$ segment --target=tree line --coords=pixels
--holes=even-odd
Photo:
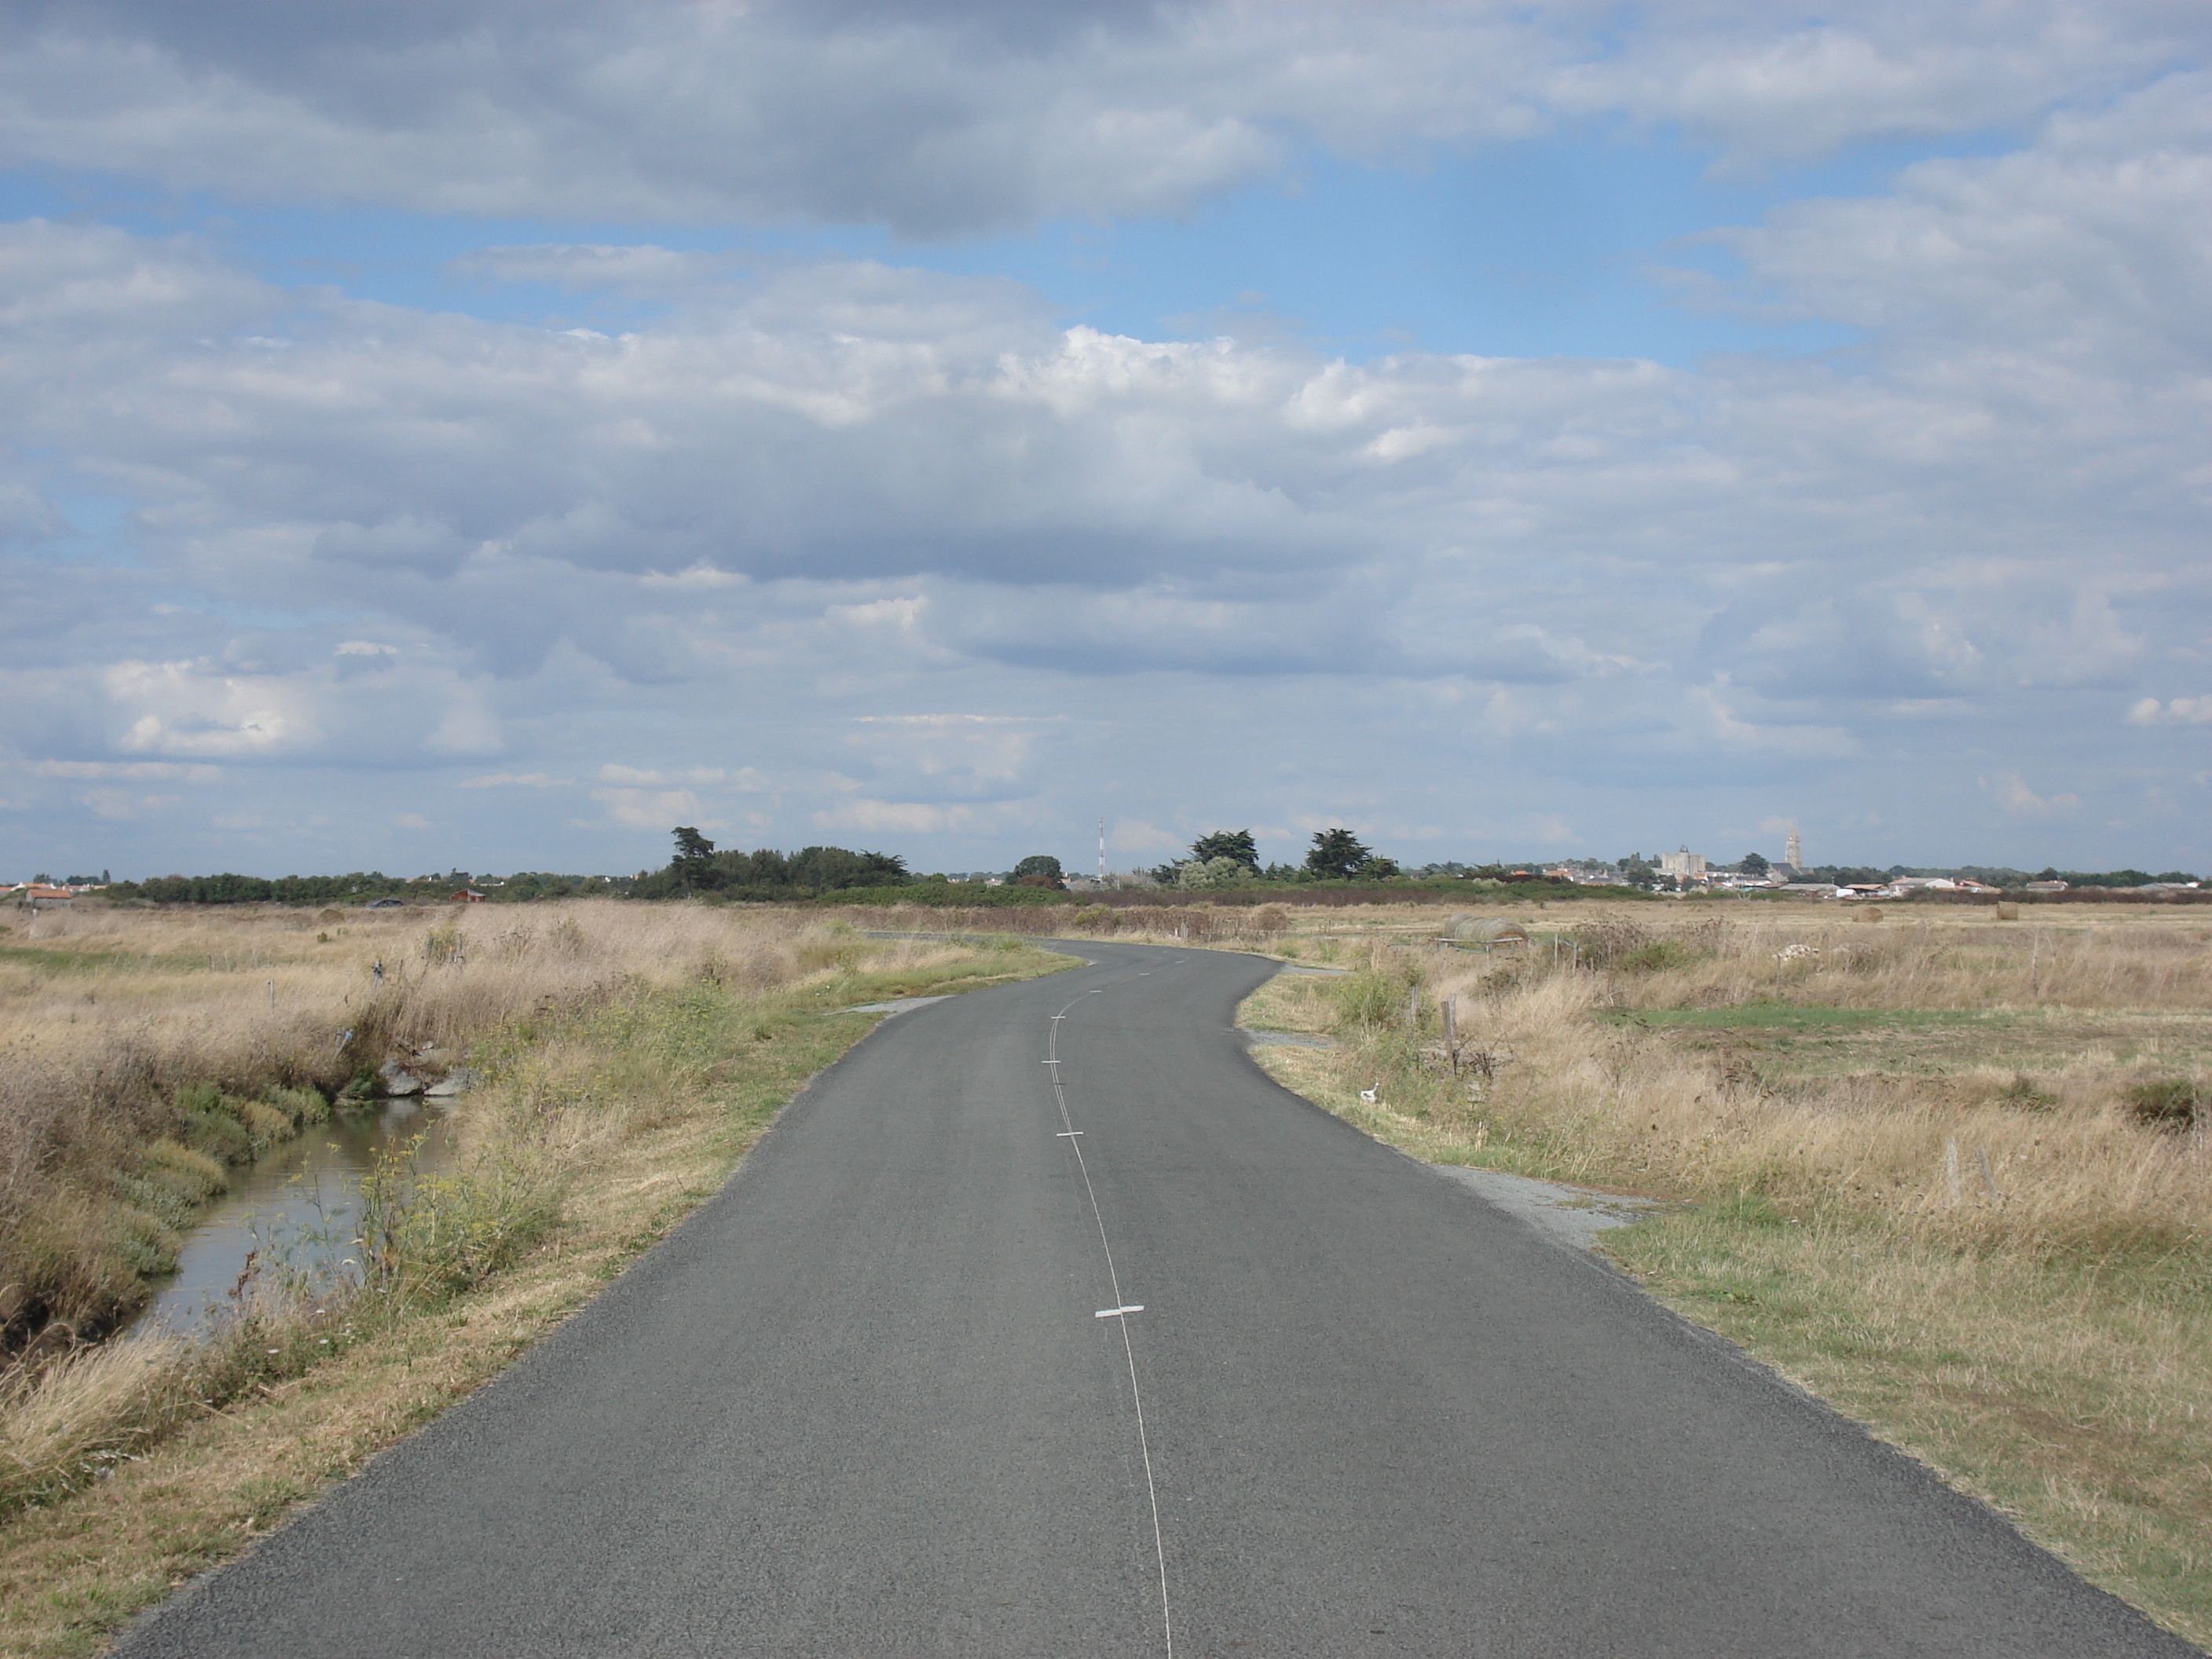
[[[641,872],[629,885],[630,897],[667,898],[716,894],[730,899],[787,900],[827,891],[907,885],[911,878],[902,857],[830,846],[809,846],[790,854],[769,848],[755,850],[720,849],[693,825],[674,829],[675,856],[659,872]]]

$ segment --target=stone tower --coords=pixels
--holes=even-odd
[[[1802,842],[1797,825],[1793,822],[1790,825],[1786,840],[1784,862],[1794,870],[1802,867]]]

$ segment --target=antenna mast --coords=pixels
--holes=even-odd
[[[1101,888],[1104,887],[1107,875],[1103,817],[1098,820],[1097,877]]]

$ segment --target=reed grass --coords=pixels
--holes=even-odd
[[[377,1067],[394,1057],[440,1072],[487,1034],[515,1023],[617,1001],[642,989],[702,982],[742,995],[793,982],[877,950],[841,919],[581,900],[520,912],[94,911],[41,916],[0,939],[0,1347],[97,1336],[143,1299],[144,1279],[173,1264],[180,1209],[223,1187],[223,1168],[249,1161],[319,1117],[330,1098],[368,1091]],[[180,1171],[178,1147],[212,1161]]]

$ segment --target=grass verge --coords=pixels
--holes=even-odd
[[[392,1171],[370,1240],[372,1282],[347,1299],[313,1298],[276,1281],[244,1296],[227,1330],[196,1350],[170,1341],[119,1344],[20,1378],[0,1409],[0,1459],[13,1463],[15,1509],[0,1522],[0,1655],[46,1656],[99,1652],[123,1623],[191,1577],[234,1556],[307,1500],[489,1379],[714,1192],[798,1088],[874,1027],[876,1017],[836,1012],[853,1004],[970,988],[1057,970],[1069,963],[1006,939],[954,945],[841,946],[837,958],[795,983],[760,991],[702,977],[511,1019],[477,1050],[489,1079],[466,1109],[464,1158],[455,1176],[417,1184]]]

